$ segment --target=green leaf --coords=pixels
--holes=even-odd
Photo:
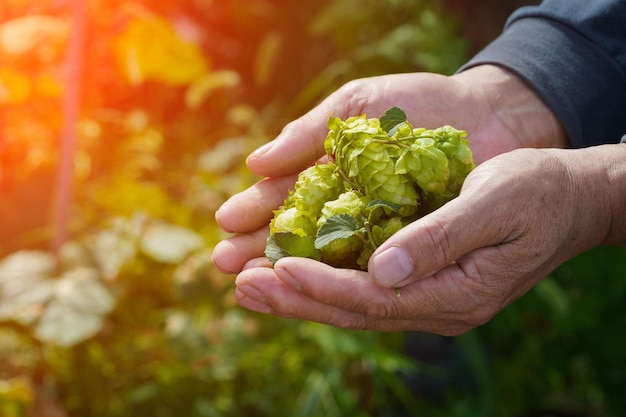
[[[300,236],[290,232],[285,232],[283,233],[277,233],[271,236],[267,241],[265,251],[266,257],[274,264],[281,258],[290,256],[299,257],[304,257],[319,260],[320,256],[313,242],[312,238]]]
[[[407,122],[407,117],[404,111],[398,107],[392,107],[385,112],[380,118],[381,128],[386,132],[388,136],[392,136],[397,128],[403,123]]]
[[[348,238],[354,235],[360,228],[360,226],[354,218],[347,214],[340,214],[329,218],[319,229],[315,241],[315,247],[319,249],[338,239]]]
[[[375,199],[377,200],[373,200],[368,204],[367,208],[368,210],[372,210],[379,207],[388,208],[392,210],[394,212],[398,212],[402,207],[401,205],[392,203],[392,202],[387,201],[379,199]]]

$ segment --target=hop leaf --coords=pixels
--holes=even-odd
[[[361,229],[359,224],[352,216],[345,214],[341,214],[329,218],[319,229],[315,242],[315,246],[317,249],[321,249],[330,243],[336,240],[349,238],[355,235],[355,233]]]
[[[396,131],[400,125],[407,123],[407,117],[404,111],[397,107],[392,107],[385,112],[380,118],[380,122],[382,129],[387,132],[388,136],[392,136]]]
[[[275,233],[268,238],[265,250],[266,257],[274,264],[280,259],[284,257],[294,256],[295,257],[304,257],[319,260],[320,256],[319,251],[316,249],[314,241],[312,237],[305,236],[301,236],[288,232]]]

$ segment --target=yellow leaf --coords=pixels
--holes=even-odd
[[[117,59],[131,84],[137,85],[149,80],[158,81],[174,85],[184,85],[189,84],[207,73],[209,65],[207,59],[197,45],[181,37],[167,20],[154,16],[136,18],[129,23],[115,41],[114,47]]]
[[[60,97],[63,92],[64,88],[63,84],[59,80],[52,76],[45,74],[41,74],[35,81],[35,88],[39,96],[53,98]]]
[[[30,79],[22,73],[8,67],[0,67],[0,104],[21,104],[29,100],[32,91]]]
[[[69,32],[69,27],[68,22],[60,18],[42,15],[31,15],[10,20],[4,23],[0,24],[0,51],[13,56],[17,56],[22,55],[36,51],[44,58],[52,58],[50,48],[56,49],[53,54],[57,54],[61,52],[60,44],[66,40]]]
[[[279,54],[282,44],[282,38],[280,34],[276,32],[271,32],[263,39],[256,56],[255,68],[254,75],[257,85],[262,86],[267,84],[272,74],[273,69],[279,56]]]
[[[198,108],[211,93],[217,89],[237,86],[240,81],[239,73],[228,70],[223,70],[210,73],[196,80],[189,88],[186,93],[185,100],[188,107],[192,109]]]

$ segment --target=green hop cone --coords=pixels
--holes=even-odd
[[[372,225],[371,232],[371,237],[373,240],[373,245],[365,245],[362,252],[357,260],[357,263],[361,269],[366,270],[371,256],[375,249],[407,224],[401,217],[393,217],[380,221],[379,224]]]
[[[318,229],[320,227],[330,218],[337,215],[346,214],[358,221],[360,221],[367,218],[367,208],[370,201],[371,201],[371,197],[365,196],[358,192],[353,190],[352,190],[341,193],[335,200],[326,202],[321,210],[321,214],[317,222]]]
[[[285,233],[291,233],[303,237],[314,237],[317,231],[315,220],[305,213],[301,212],[295,207],[283,207],[274,212],[274,216],[270,223],[270,234]]]
[[[331,163],[325,164],[317,164],[308,168],[299,174],[294,190],[290,196],[289,202],[301,212],[317,220],[321,212],[322,208],[327,201],[336,199],[344,190],[343,183],[336,170],[335,164]]]
[[[400,153],[400,147],[381,129],[379,119],[368,119],[364,116],[349,118],[345,123],[335,117],[330,124],[331,130],[325,143],[326,150],[335,160],[337,165],[345,174],[355,187],[374,199],[378,199],[402,206],[417,206],[419,196],[408,177],[396,173],[396,160]]]
[[[407,174],[418,186],[424,193],[440,194],[444,193],[450,177],[450,171],[448,165],[448,160],[445,153],[437,148],[435,139],[428,137],[429,132],[423,129],[419,129],[415,134],[418,138],[405,149],[397,160],[395,167],[397,173],[402,174]]]
[[[436,139],[438,148],[445,153],[449,163],[450,175],[450,179],[445,190],[445,194],[452,197],[457,196],[466,177],[475,167],[473,160],[473,155],[466,138],[467,134],[466,131],[458,130],[450,126],[444,126],[432,131]]]

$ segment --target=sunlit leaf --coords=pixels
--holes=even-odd
[[[90,268],[76,268],[65,273],[55,282],[54,295],[35,327],[34,333],[40,340],[62,346],[70,346],[85,340],[99,332],[103,324],[104,316],[112,310],[115,304],[115,299],[107,289],[100,281],[98,271]]]
[[[8,299],[18,295],[31,287],[41,281],[51,278],[55,267],[55,259],[51,254],[39,251],[29,251],[25,250],[14,253],[3,259],[0,263],[0,299]]]
[[[32,88],[29,76],[9,67],[0,67],[0,104],[20,104],[29,100],[31,96]]]
[[[203,240],[199,235],[189,229],[158,221],[154,221],[147,226],[140,239],[140,247],[142,251],[156,260],[165,263],[180,263],[194,251],[200,249],[203,245]]]
[[[11,320],[26,325],[33,323],[39,316],[43,310],[45,304],[53,294],[53,286],[49,280],[54,270],[54,259],[51,255],[44,252],[32,251],[21,251],[13,254],[3,260],[0,264],[0,320]]]
[[[257,85],[262,86],[267,84],[273,72],[273,70],[280,52],[283,39],[281,34],[277,32],[271,32],[265,36],[259,47],[256,58],[254,75]]]
[[[31,286],[24,288],[23,291],[10,297],[6,297],[0,300],[0,320],[9,320],[26,325],[33,324],[40,316],[44,310],[47,302],[51,299],[54,291],[53,281],[40,281]]]
[[[117,276],[121,268],[136,255],[137,249],[137,244],[130,235],[117,232],[113,230],[104,230],[91,235],[88,240],[88,246],[92,253],[103,274],[107,278],[113,278]]]
[[[0,51],[10,55],[21,55],[33,52],[34,49],[41,46],[46,48],[48,56],[50,53],[50,47],[61,42],[67,38],[68,32],[68,23],[65,19],[44,15],[31,15],[10,20],[0,24]]]
[[[240,77],[237,72],[228,70],[222,70],[209,73],[198,79],[193,82],[188,89],[185,96],[185,103],[191,110],[199,107],[211,93],[218,89],[223,88],[234,87],[238,85],[240,81]]]
[[[114,48],[119,63],[131,84],[137,85],[149,80],[158,81],[173,85],[183,85],[191,83],[208,72],[208,61],[198,46],[192,42],[182,38],[168,20],[157,16],[135,18],[130,21],[115,41]]]

